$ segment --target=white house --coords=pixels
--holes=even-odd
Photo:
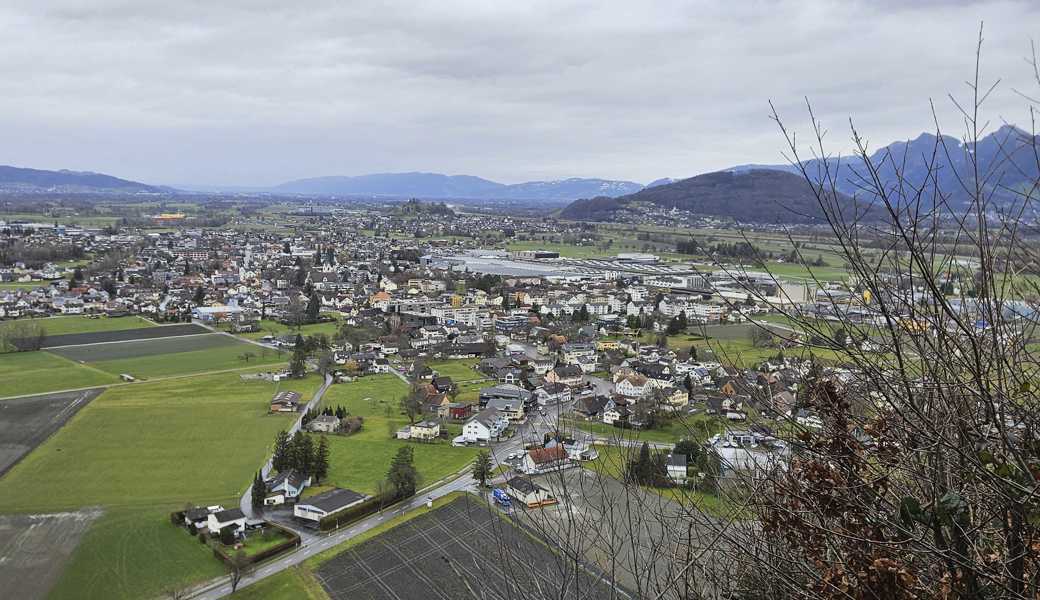
[[[299,497],[303,490],[311,484],[311,477],[299,473],[295,471],[288,471],[278,475],[267,484],[268,493],[264,500],[264,504],[268,506],[283,504],[288,500],[292,500]]]
[[[207,521],[207,527],[210,533],[217,536],[223,528],[230,526],[234,526],[234,531],[237,536],[245,530],[246,517],[241,509],[236,508],[209,514]]]
[[[686,455],[680,454],[669,454],[667,458],[667,474],[670,479],[678,483],[685,483],[687,480],[687,459]]]
[[[570,389],[567,385],[560,383],[548,383],[538,388],[534,391],[538,405],[543,406],[567,402],[571,400],[571,393]]]
[[[618,393],[628,398],[639,398],[645,396],[649,390],[649,383],[647,377],[639,373],[633,372],[619,379],[615,384],[615,388]]]
[[[461,438],[467,443],[485,443],[500,436],[508,426],[508,420],[493,409],[485,409],[473,417],[464,424]]]

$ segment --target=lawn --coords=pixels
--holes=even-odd
[[[242,548],[246,555],[253,556],[286,542],[289,538],[288,534],[278,529],[267,527],[260,533],[254,532],[249,534],[245,539]],[[224,546],[224,550],[227,554],[231,555],[236,552],[233,548]]]
[[[303,567],[292,567],[239,590],[228,598],[235,600],[327,600],[329,597],[311,571]]]
[[[438,480],[465,467],[477,453],[477,449],[452,447],[449,442],[417,443],[393,439],[393,433],[409,421],[398,409],[398,399],[407,392],[407,386],[393,375],[377,375],[363,378],[354,382],[332,386],[322,401],[327,406],[343,405],[350,414],[364,417],[364,426],[361,431],[350,436],[327,435],[331,452],[329,477],[325,483],[366,493],[376,493],[378,484],[385,478],[391,459],[399,448],[410,445],[414,450],[415,465],[420,475],[420,487]]]
[[[0,397],[15,396],[105,385],[119,382],[118,376],[82,365],[45,351],[0,354]]]
[[[292,333],[299,333],[305,336],[319,333],[323,333],[331,337],[337,332],[340,324],[339,320],[330,322],[301,325],[298,329],[292,326],[282,324],[273,320],[265,319],[260,321],[260,331],[256,332],[237,334],[248,339],[258,339],[262,337],[270,335],[279,336]]]
[[[58,335],[80,333],[86,333],[102,331],[113,331],[153,327],[157,324],[138,316],[131,316],[114,318],[106,317],[92,318],[81,316],[64,316],[34,319],[22,319],[0,323],[0,328],[15,323],[35,323],[41,325],[47,335]]]
[[[321,384],[318,376],[283,384],[241,380],[238,374],[220,374],[111,388],[80,411],[62,429],[25,458],[0,481],[0,512],[57,511],[87,506],[134,507],[171,503],[179,507],[186,502],[234,502],[267,454],[276,433],[292,422],[289,416],[267,414],[268,401],[277,389],[294,389],[308,399]]]
[[[485,379],[484,375],[476,371],[474,367],[480,362],[476,359],[463,359],[459,360],[451,360],[426,363],[428,367],[435,371],[441,376],[451,377],[455,383]]]
[[[719,496],[688,489],[678,488],[659,488],[644,486],[645,489],[680,504],[688,506],[692,504],[705,513],[721,518],[732,517],[740,508],[724,495]],[[608,445],[599,445],[595,447],[599,454],[598,458],[589,464],[592,470],[603,475],[622,481],[626,462],[634,458],[639,451],[638,447],[627,448]]]
[[[213,556],[208,546],[201,544],[184,530],[170,524],[167,511],[155,508],[141,509],[111,510],[93,524],[72,556],[68,565],[48,597],[53,600],[154,598],[173,588],[220,576],[225,572],[223,566]]]

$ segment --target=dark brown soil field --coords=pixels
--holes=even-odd
[[[0,401],[0,477],[22,458],[56,431],[80,409],[100,394],[104,389],[59,393],[47,395],[5,400]]]
[[[164,337],[192,335],[210,333],[209,329],[193,324],[177,324],[171,325],[123,330],[82,333],[47,336],[44,340],[42,347],[47,348],[101,343],[152,339]]]
[[[332,600],[390,600],[480,598],[497,599],[610,598],[609,585],[583,570],[576,574],[574,564],[554,554],[549,548],[478,502],[465,497],[411,520],[324,563],[315,573]]]

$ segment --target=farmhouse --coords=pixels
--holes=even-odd
[[[236,508],[209,514],[207,522],[207,526],[210,533],[214,535],[219,535],[220,531],[229,526],[233,526],[236,535],[241,533],[245,529],[246,517],[241,509]]]
[[[275,394],[270,403],[270,412],[296,412],[299,404],[300,394],[294,391],[282,391]]]
[[[517,476],[507,481],[506,487],[506,491],[509,495],[525,505],[529,508],[534,508],[554,504],[557,502],[548,490],[535,483],[530,479],[525,477]]]
[[[294,507],[293,513],[296,518],[317,523],[323,518],[341,511],[360,503],[366,499],[365,495],[348,489],[336,488],[308,498],[297,503]]]
[[[334,433],[339,427],[340,423],[340,419],[333,415],[320,415],[309,422],[307,428],[313,432]]]

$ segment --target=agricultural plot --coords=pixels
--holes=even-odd
[[[314,574],[333,600],[392,600],[402,598],[456,598],[476,596],[490,599],[545,597],[563,597],[574,593],[575,585],[588,597],[609,597],[611,585],[592,573],[584,573],[576,583],[572,563],[556,555],[546,546],[468,497],[463,497],[395,528],[354,548],[347,550],[323,564]],[[600,593],[588,593],[598,587]]]
[[[77,512],[42,515],[0,515],[0,574],[0,589],[7,598],[41,598],[46,597],[65,567],[84,533],[101,513],[97,509]]]
[[[364,417],[364,425],[360,432],[347,436],[328,435],[331,468],[326,483],[367,493],[376,493],[379,482],[384,480],[392,457],[398,449],[406,445],[413,448],[415,464],[421,479],[420,485],[436,481],[465,467],[477,453],[476,448],[455,448],[446,441],[431,443],[417,443],[394,439],[396,430],[408,423],[407,416],[400,414],[398,400],[407,393],[407,386],[393,375],[377,375],[363,378],[351,383],[332,386],[322,399],[325,406],[343,405],[351,415]]]
[[[127,373],[139,378],[146,378],[231,369],[284,362],[285,358],[278,352],[254,345],[224,334],[208,334],[122,342],[118,343],[72,346],[54,349],[54,353],[74,361],[80,362],[115,375]]]
[[[0,354],[0,397],[11,397],[107,385],[120,381],[116,375],[70,361],[62,357],[43,351],[31,352]]]
[[[102,389],[79,391],[0,401],[0,477],[19,460],[59,428],[80,409],[100,394]]]
[[[92,318],[81,316],[63,316],[34,319],[22,319],[0,323],[0,328],[7,327],[19,323],[27,323],[39,324],[48,336],[105,331],[115,331],[142,328],[154,327],[155,324],[139,316],[131,316],[115,318]]]
[[[203,334],[210,334],[209,329],[193,324],[175,324],[173,325],[145,327],[128,329],[49,335],[44,339],[43,348],[52,348],[56,347],[141,340]]]
[[[0,480],[0,511],[49,511],[75,509],[86,506],[153,506],[172,503],[177,508],[188,500],[211,502],[235,502],[257,468],[262,464],[276,433],[289,425],[293,417],[267,414],[270,397],[278,390],[294,390],[309,399],[322,383],[318,376],[279,384],[260,380],[244,381],[234,372],[111,388],[84,408],[61,429],[21,461]]]
[[[322,383],[316,375],[299,381],[272,383],[259,380],[243,381],[236,372],[116,387],[107,390],[0,479],[0,512],[60,511],[99,506],[106,512],[86,533],[49,597],[63,599],[110,599],[159,597],[164,591],[221,575],[223,569],[206,547],[168,523],[168,513],[190,501],[232,507],[266,457],[275,434],[293,421],[294,416],[268,414],[268,401],[277,390],[293,390],[310,399]]]

